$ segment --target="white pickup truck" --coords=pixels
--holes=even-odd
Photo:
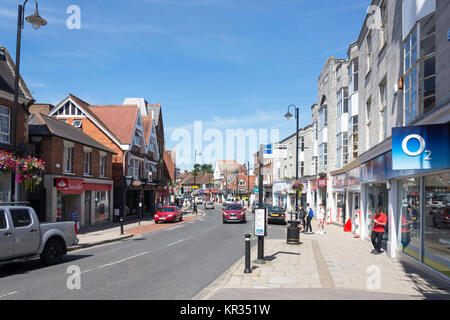
[[[67,252],[67,247],[78,243],[77,233],[78,233],[77,227],[75,222],[64,222],[40,224],[37,216],[33,208],[25,206],[0,206],[0,266],[13,261],[31,258],[40,256],[42,263],[46,265],[52,265],[58,263]]]

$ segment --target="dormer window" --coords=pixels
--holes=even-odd
[[[85,116],[81,110],[77,108],[74,104],[69,101],[65,104],[65,105],[58,109],[54,114],[56,116],[61,116],[65,115],[72,116]]]
[[[74,120],[72,124],[73,126],[73,127],[77,128],[81,128],[82,124],[82,120],[78,119],[76,120]]]
[[[134,137],[134,144],[138,146],[141,146],[141,137],[139,131],[136,130]]]

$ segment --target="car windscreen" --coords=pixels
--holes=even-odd
[[[162,212],[174,212],[175,210],[175,208],[171,207],[166,207],[168,208],[163,208],[159,211]]]
[[[242,207],[239,205],[227,205],[226,210],[242,210]]]
[[[272,212],[282,212],[285,210],[281,207],[269,207],[268,210]]]

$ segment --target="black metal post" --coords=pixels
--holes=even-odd
[[[251,266],[251,255],[250,240],[251,236],[250,234],[246,234],[245,237],[245,268],[244,273],[247,274],[252,273]]]
[[[258,208],[263,210],[263,162],[264,146],[262,145],[260,146],[259,159],[259,204]],[[258,254],[257,259],[258,263],[264,263],[264,236],[258,236]]]
[[[298,166],[298,162],[299,144],[299,139],[298,135],[299,129],[299,109],[300,108],[296,107],[296,181],[298,181],[299,170]],[[295,220],[298,220],[298,197],[299,193],[297,189],[296,191],[295,210]]]

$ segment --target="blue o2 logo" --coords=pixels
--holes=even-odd
[[[424,153],[426,154],[425,160],[432,160],[431,155],[431,151],[429,150],[425,150],[426,146],[426,143],[422,136],[421,136],[417,134],[410,134],[403,139],[402,144],[402,149],[405,154],[409,156],[414,157],[418,156]],[[411,140],[415,140],[418,142],[419,146],[417,150],[412,151],[408,145],[408,144]]]

